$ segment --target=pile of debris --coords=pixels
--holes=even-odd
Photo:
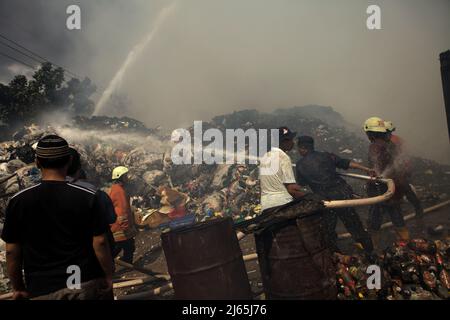
[[[138,215],[137,220],[150,215],[160,208],[160,187],[169,187],[190,197],[186,205],[187,212],[195,213],[199,221],[215,216],[232,216],[236,220],[249,219],[260,212],[258,203],[259,195],[258,171],[255,165],[173,165],[170,156],[172,143],[169,136],[162,134],[158,129],[148,129],[139,121],[127,118],[94,117],[90,118],[78,116],[65,124],[57,127],[31,125],[20,130],[13,135],[11,141],[0,142],[0,222],[9,196],[18,190],[34,184],[40,179],[39,171],[33,166],[34,156],[33,147],[42,136],[52,133],[56,133],[64,137],[80,152],[83,165],[89,180],[100,188],[108,189],[110,182],[110,175],[113,168],[120,165],[129,166],[131,183],[130,190]],[[245,110],[214,118],[211,122],[203,125],[204,128],[213,127],[220,130],[242,128],[270,129],[278,126],[285,125],[302,134],[308,134],[315,138],[318,149],[328,150],[349,158],[360,161],[365,158],[368,142],[361,136],[345,128],[345,123],[341,116],[330,108],[315,106],[280,110],[275,113],[263,113],[253,110]],[[414,158],[413,164],[417,171],[415,184],[420,197],[428,203],[434,204],[448,197],[447,193],[450,182],[450,168],[424,159]],[[356,186],[354,190],[363,195],[363,190]],[[17,174],[6,181],[1,180],[13,174]],[[290,155],[296,160],[296,151]]]
[[[234,112],[230,114],[218,116],[212,119],[211,126],[221,129],[253,128],[258,129],[268,129],[286,126],[302,135],[308,135],[314,138],[317,149],[332,152],[342,157],[352,159],[357,162],[366,163],[369,143],[360,126],[353,126],[345,122],[341,115],[330,107],[316,106],[306,106],[282,109],[269,113],[260,112],[256,110],[246,110]],[[448,197],[448,190],[450,190],[450,166],[437,163],[433,161],[417,157],[411,157],[411,166],[414,170],[412,184],[419,186],[418,191],[420,197],[432,204]],[[298,159],[299,154],[295,151],[290,154],[294,164]],[[355,191],[359,189],[356,184]]]
[[[4,243],[0,238],[0,293],[5,292],[9,290],[9,280],[6,276],[6,259],[5,252]],[[1,229],[1,223],[0,225],[0,231]]]
[[[109,189],[112,169],[122,164],[129,168],[130,191],[137,224],[144,229],[158,228],[170,219],[171,209],[181,206],[186,215],[194,216],[192,221],[201,221],[220,216],[231,216],[237,223],[254,218],[262,210],[259,201],[260,194],[257,166],[252,164],[240,165],[215,164],[173,165],[170,155],[172,144],[169,134],[163,134],[157,129],[148,129],[141,122],[127,118],[93,117],[76,117],[70,122],[57,127],[31,125],[15,133],[9,141],[0,142],[0,224],[3,219],[7,202],[12,195],[22,189],[38,183],[40,179],[40,172],[34,165],[34,145],[45,135],[55,133],[65,138],[81,155],[82,165],[90,182],[105,190]],[[207,124],[203,124],[204,128],[214,127],[220,130],[241,128],[270,129],[285,125],[302,134],[310,135],[315,138],[318,149],[327,150],[358,161],[366,158],[368,143],[364,137],[346,128],[343,119],[330,108],[311,107],[306,109],[294,108],[275,113],[262,113],[252,110],[248,110],[217,117]],[[450,167],[414,157],[413,163],[417,173],[415,183],[420,198],[428,204],[434,204],[447,198],[450,184]],[[365,267],[361,260],[342,264],[347,272],[340,278],[358,283],[356,269]],[[353,290],[352,286],[344,285],[340,297],[358,297],[359,292]],[[384,271],[387,275],[391,274],[386,254]],[[444,250],[443,258],[448,260],[449,254]],[[365,299],[369,293],[360,292]],[[297,154],[292,152],[293,163]]]
[[[110,130],[114,132],[129,133],[135,133],[137,132],[145,134],[156,134],[159,130],[147,128],[143,123],[135,119],[127,117],[117,118],[118,117],[96,116],[89,117],[83,116],[77,116],[72,119],[71,126],[79,128],[83,130]]]
[[[368,289],[367,282],[369,276],[368,271],[369,264],[358,255],[348,256],[340,254],[335,254],[335,260],[337,267],[336,273],[338,293],[338,299],[343,300],[369,299],[408,300],[429,300],[450,299],[450,241],[432,241],[421,239],[414,239],[408,242],[399,242],[385,250],[378,263],[381,268],[381,289]],[[370,270],[371,275],[375,270]]]
[[[189,199],[186,204],[186,211],[195,215],[197,221],[219,216],[231,216],[237,221],[250,218],[259,212],[259,194],[258,171],[256,165],[173,165],[169,155],[171,143],[168,137],[153,134],[151,130],[135,130],[130,133],[120,132],[117,118],[108,119],[104,117],[90,121],[78,116],[75,121],[79,124],[83,119],[83,128],[67,126],[42,128],[35,125],[24,128],[14,134],[13,140],[0,143],[0,222],[3,217],[7,201],[12,195],[22,189],[36,184],[40,179],[40,173],[34,164],[34,145],[45,135],[55,133],[65,137],[73,147],[79,151],[84,169],[90,182],[106,190],[110,187],[110,177],[114,166],[125,165],[130,169],[129,178],[130,182],[129,191],[136,209],[138,223],[146,225],[142,218],[160,209],[162,205],[160,192],[161,187],[168,187],[176,192],[186,194]],[[94,131],[92,126],[99,122],[106,125]],[[120,119],[119,124],[123,124],[126,119]]]

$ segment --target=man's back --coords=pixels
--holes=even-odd
[[[261,159],[260,179],[261,193],[261,205],[263,210],[285,204],[293,200],[293,198],[286,189],[285,184],[295,183],[295,177],[293,173],[292,164],[288,155],[283,150],[276,148],[274,148]],[[263,174],[261,170],[265,170],[267,174]]]
[[[25,278],[28,291],[34,296],[46,294],[66,287],[68,275],[67,270],[68,266],[78,266],[81,271],[81,283],[103,276],[103,272],[95,255],[92,244],[93,236],[105,233],[108,227],[100,207],[100,202],[95,192],[82,187],[64,182],[52,181],[43,181],[42,183],[20,192],[10,200],[6,215],[6,219],[2,237],[7,243],[19,243],[23,251]]]
[[[396,153],[397,153],[396,145],[390,141],[386,141],[381,139],[376,139],[370,144],[369,148],[368,161],[370,166],[376,170],[378,174],[383,174],[387,169],[393,165]]]
[[[103,210],[107,215],[107,222],[110,224],[116,223],[115,222],[117,218],[114,209],[114,207],[108,194],[104,191],[100,190],[91,183],[83,179],[81,179],[75,180],[70,177],[69,177],[65,179],[67,182],[77,186],[82,187],[89,190],[93,192],[97,192],[97,194],[101,201],[103,205]]]
[[[297,181],[300,185],[307,185],[316,193],[323,195],[325,195],[329,192],[337,188],[343,188],[348,187],[346,183],[337,173],[336,168],[347,170],[349,168],[350,160],[343,159],[333,154],[325,152],[311,151],[304,157],[298,161],[296,165]]]

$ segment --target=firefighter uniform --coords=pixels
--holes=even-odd
[[[383,203],[374,205],[369,210],[369,219],[368,224],[375,246],[379,249],[380,237],[380,230],[384,215],[389,215],[396,229],[397,235],[399,240],[409,240],[409,235],[401,210],[401,200],[409,188],[408,182],[404,173],[401,162],[398,156],[399,152],[398,147],[391,141],[390,136],[389,123],[377,117],[372,117],[365,121],[363,128],[371,142],[369,148],[368,157],[369,165],[375,170],[377,174],[393,179],[395,184],[395,194],[391,199]],[[387,187],[374,181],[367,184],[367,191],[369,196],[376,196],[386,192]]]
[[[384,203],[373,205],[369,210],[369,228],[374,235],[379,231],[385,215],[389,215],[393,224],[396,228],[396,231],[400,240],[407,240],[409,236],[401,210],[401,200],[409,187],[407,180],[403,177],[401,170],[395,169],[396,146],[390,141],[378,139],[370,144],[369,151],[369,165],[373,167],[378,173],[382,173],[385,177],[393,179],[396,187],[394,196],[388,201]],[[370,182],[367,186],[367,191],[369,196],[376,196],[384,193],[387,189],[386,185],[375,182]]]
[[[416,212],[416,217],[420,219],[424,215],[422,204],[420,200],[410,184],[412,173],[412,168],[411,163],[409,157],[405,156],[405,143],[403,139],[397,135],[392,133],[397,129],[391,121],[385,121],[386,128],[388,132],[390,137],[390,141],[396,146],[396,157],[400,159],[401,164],[401,169],[403,173],[403,177],[405,181],[405,188],[404,192],[407,199],[413,206]]]

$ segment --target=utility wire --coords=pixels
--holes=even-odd
[[[0,38],[8,41],[26,52],[30,54],[25,53],[17,48],[14,47],[9,44],[4,42],[5,41],[0,41],[0,45],[1,44],[37,62],[40,64],[44,62],[48,62],[57,67],[59,67],[65,71],[72,78],[81,80],[81,79],[85,78],[73,72],[62,66],[52,62],[44,57],[31,50],[27,48],[15,41],[10,39],[4,35],[0,34]],[[35,67],[23,61],[1,52],[1,55],[13,60],[24,65],[33,69],[35,69]],[[97,84],[96,87],[104,91],[105,89],[101,86]],[[100,94],[97,91],[93,94]]]
[[[17,62],[34,70],[36,67],[29,64],[21,60],[7,54],[3,52],[0,52],[0,56],[4,56],[4,57],[8,58]],[[98,94],[100,94],[97,91],[93,93],[93,95]],[[74,77],[71,78],[75,79]]]
[[[28,67],[32,69],[35,69],[35,67],[25,62],[2,52],[0,52],[0,55],[15,61]]]
[[[48,62],[58,67],[57,65],[52,63],[52,62],[45,60],[36,59],[36,58],[30,55],[25,53],[18,49],[12,46],[11,46],[4,42],[0,40],[0,44],[1,44],[11,49],[28,58],[32,60],[41,64],[44,62]],[[80,79],[80,78],[63,68],[61,67],[59,68],[62,68],[65,72],[65,73],[69,75],[70,78],[76,78]],[[34,67],[33,68],[34,70]]]
[[[29,54],[24,53],[20,50],[10,45],[9,45],[2,41],[0,43],[17,52],[32,59],[37,62],[41,63],[43,62],[47,62],[52,64],[63,69],[65,71],[72,76],[81,80],[83,77],[80,76],[76,74],[64,67],[52,62],[44,57],[28,49],[22,45],[13,40],[12,40],[5,36],[1,34],[0,33],[0,38],[4,39],[25,51],[28,52]],[[33,58],[32,56],[28,55],[30,54],[34,56]]]
[[[26,57],[31,59],[32,60],[37,62],[40,63],[44,62],[45,61],[38,60],[32,56],[29,55],[20,51],[21,50],[18,50],[12,46],[9,45],[0,40],[0,44],[1,44],[17,52]]]
[[[0,33],[0,38],[4,38],[2,39],[9,41],[11,43],[12,43],[18,47],[28,52],[41,59],[45,61],[46,60],[45,58],[30,50],[21,45],[13,40],[12,40],[5,36],[1,34]]]

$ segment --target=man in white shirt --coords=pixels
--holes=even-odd
[[[272,208],[284,205],[296,199],[304,196],[299,185],[297,185],[290,157],[286,154],[294,147],[294,140],[296,133],[291,131],[286,127],[282,127],[277,129],[279,130],[279,148],[272,147],[272,149],[262,157],[260,167],[261,204],[263,211]]]

